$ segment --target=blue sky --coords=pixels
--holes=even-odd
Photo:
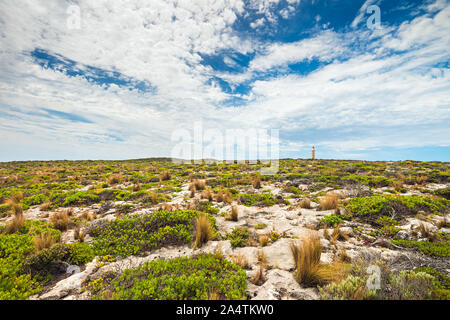
[[[20,2],[5,0],[0,3],[0,155],[0,161],[70,159],[122,159],[170,156],[174,148],[173,135],[182,130],[192,132],[194,123],[201,122],[205,129],[214,129],[223,133],[230,129],[279,130],[280,157],[308,157],[314,144],[319,158],[382,160],[431,160],[450,161],[450,84],[449,80],[450,36],[450,2],[443,0],[412,1],[364,0],[155,0],[150,1],[126,0],[49,0]],[[372,28],[370,23],[373,12],[366,10],[373,5],[380,9],[380,28]]]

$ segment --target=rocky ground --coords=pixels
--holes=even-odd
[[[35,295],[30,299],[90,299],[90,292],[81,290],[81,284],[98,279],[111,271],[118,272],[131,268],[135,268],[145,262],[157,259],[167,259],[183,256],[192,256],[201,253],[212,253],[221,252],[228,259],[244,259],[248,265],[246,269],[248,280],[248,294],[251,299],[302,299],[311,300],[320,299],[317,288],[302,287],[296,280],[293,272],[295,267],[289,246],[291,242],[302,241],[308,234],[315,233],[320,237],[322,248],[321,263],[330,264],[335,260],[340,252],[344,251],[352,261],[357,261],[360,256],[374,260],[380,259],[386,261],[392,270],[412,269],[422,266],[431,266],[450,275],[450,264],[448,258],[430,257],[416,250],[398,247],[369,234],[376,231],[370,224],[352,221],[344,221],[339,229],[349,237],[332,242],[326,238],[324,227],[318,219],[335,214],[335,210],[320,210],[318,203],[312,202],[310,209],[300,208],[300,199],[288,199],[289,204],[279,204],[267,207],[245,206],[234,201],[232,204],[214,203],[220,211],[216,216],[219,234],[227,234],[237,227],[247,227],[255,238],[274,232],[282,236],[274,242],[270,241],[263,247],[257,243],[243,247],[232,248],[229,240],[218,240],[210,241],[198,250],[189,245],[162,248],[140,257],[132,256],[113,262],[100,264],[97,258],[77,272],[47,286],[39,295]],[[448,236],[450,229],[446,227],[437,227],[439,221],[450,219],[450,213],[443,215],[428,216],[426,220],[410,216],[398,227],[399,231],[398,236],[404,239],[414,238],[412,233],[423,225],[433,232],[440,231]],[[194,198],[190,198],[189,184],[184,184],[181,189],[167,205],[179,208],[183,208],[196,199],[200,199],[201,193],[197,193]],[[251,192],[261,192],[268,189],[272,194],[288,198],[289,194],[283,193],[283,187],[291,182],[287,181],[273,184],[264,184],[260,190],[245,190]],[[265,254],[266,260],[264,273],[265,281],[260,285],[253,284],[251,280],[259,270],[258,255]],[[26,218],[48,220],[49,213],[40,211],[38,206],[24,212]],[[98,224],[102,221],[116,219],[116,210],[112,208],[92,221],[92,225]],[[74,216],[79,216],[87,210],[94,212],[99,209],[99,204],[88,207],[73,208]],[[66,243],[76,242],[73,229],[62,233],[62,241]],[[231,221],[225,218],[233,205],[238,211],[238,221]],[[333,190],[344,199],[355,191],[351,189]],[[132,214],[148,214],[159,208],[159,207],[138,209]],[[448,187],[448,185],[431,185],[424,186],[428,189]],[[298,185],[299,189],[306,189],[307,186]],[[85,241],[93,241],[88,234]],[[117,202],[113,204],[124,204]]]

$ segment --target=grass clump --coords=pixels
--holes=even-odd
[[[329,193],[323,198],[319,201],[321,211],[322,210],[329,210],[336,209],[338,206],[339,197],[337,194],[333,193]]]
[[[227,220],[237,222],[238,220],[238,208],[234,206],[233,205],[229,214],[226,218]]]
[[[196,234],[195,238],[194,247],[199,248],[205,243],[206,243],[214,238],[214,230],[211,225],[211,223],[207,216],[203,215],[201,215],[197,217],[196,222]]]
[[[282,199],[278,199],[270,193],[266,192],[267,193],[257,194],[250,194],[242,193],[244,194],[239,194],[239,202],[248,207],[251,206],[255,205],[260,206],[272,206],[278,203],[285,203]]]
[[[249,232],[248,228],[244,227],[239,227],[234,229],[231,233],[227,235],[228,240],[230,240],[231,245],[233,248],[238,247],[244,247],[248,243],[249,237]]]
[[[390,216],[394,213],[398,216],[408,216],[417,214],[418,211],[422,211],[437,214],[441,214],[450,209],[450,201],[442,198],[436,198],[416,196],[398,196],[386,195],[378,196],[360,197],[356,197],[349,200],[345,207],[348,212],[354,216],[360,217],[371,220],[375,220],[381,216]]]
[[[0,300],[23,300],[27,299],[32,295],[38,293],[40,289],[39,283],[28,274],[24,274],[20,272],[24,260],[26,256],[34,251],[33,239],[32,236],[25,234],[0,235]]]
[[[428,274],[434,277],[433,282],[432,298],[436,300],[450,300],[450,277],[441,272],[440,272],[435,269],[431,267],[420,267],[415,269],[414,268],[414,272],[423,272]]]
[[[93,244],[96,254],[100,255],[127,256],[137,254],[167,245],[179,245],[192,242],[195,229],[196,219],[199,215],[205,215],[208,219],[213,230],[217,231],[216,220],[209,214],[191,210],[175,210],[170,212],[162,210],[148,215],[138,216],[126,216],[106,223],[90,231],[95,240]]]
[[[183,257],[166,260],[151,261],[136,269],[125,270],[121,275],[108,281],[98,281],[89,285],[95,299],[132,300],[208,300],[212,291],[216,299],[239,300],[246,299],[246,273],[236,264],[208,253],[191,258]]]
[[[64,210],[66,211],[60,211],[55,213],[51,216],[49,220],[52,225],[56,229],[63,231],[67,230],[71,220],[69,216],[69,214],[68,210]]]
[[[344,222],[344,221],[340,216],[336,215],[330,215],[319,219],[320,222],[324,224],[328,227],[334,227]]]
[[[298,283],[307,286],[312,286],[321,284],[335,278],[340,272],[338,265],[334,266],[328,266],[320,264],[320,262],[322,247],[319,239],[317,235],[310,235],[299,244],[291,243],[290,248],[295,267],[295,277]]]
[[[450,241],[433,242],[423,241],[399,240],[392,240],[393,244],[409,248],[415,248],[419,250],[425,254],[430,256],[445,257],[450,257]]]

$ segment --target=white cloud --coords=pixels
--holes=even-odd
[[[245,4],[241,0],[163,1],[121,1],[115,0],[81,1],[82,25],[81,30],[68,30],[66,24],[68,1],[18,1],[0,1],[0,132],[3,150],[16,150],[17,157],[33,154],[40,158],[129,158],[170,155],[170,135],[175,129],[192,127],[193,122],[202,118],[208,127],[224,130],[228,128],[278,128],[297,137],[281,141],[286,149],[308,145],[315,132],[351,129],[355,131],[352,139],[329,135],[313,137],[317,144],[344,152],[386,146],[450,145],[448,128],[450,92],[448,70],[438,63],[449,61],[449,7],[437,1],[435,6],[430,6],[429,13],[402,24],[398,29],[390,27],[372,32],[365,28],[348,34],[327,30],[300,41],[289,43],[258,43],[240,38],[231,25],[244,12]],[[133,78],[148,81],[157,88],[155,92],[141,93],[113,85],[107,88],[90,83],[81,77],[67,77],[63,73],[41,68],[25,53],[36,48],[46,49],[83,64],[116,71]],[[200,54],[214,54],[222,50],[231,50],[243,53],[258,52],[244,73],[221,73],[201,64]],[[231,97],[209,80],[214,74],[236,86],[248,81],[252,88],[248,96],[248,103],[238,108],[224,108],[221,103]],[[303,77],[293,74],[253,81],[255,74],[283,68],[290,64],[316,59],[329,64]],[[81,116],[93,122],[75,122],[62,119],[45,117],[42,107]],[[236,66],[231,56],[222,58],[227,65]],[[276,1],[268,1],[262,12],[273,5]],[[290,0],[293,5],[300,1]]]

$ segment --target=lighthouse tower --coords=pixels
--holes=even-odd
[[[311,155],[312,160],[315,160],[315,148],[313,145],[312,150],[312,157]]]

